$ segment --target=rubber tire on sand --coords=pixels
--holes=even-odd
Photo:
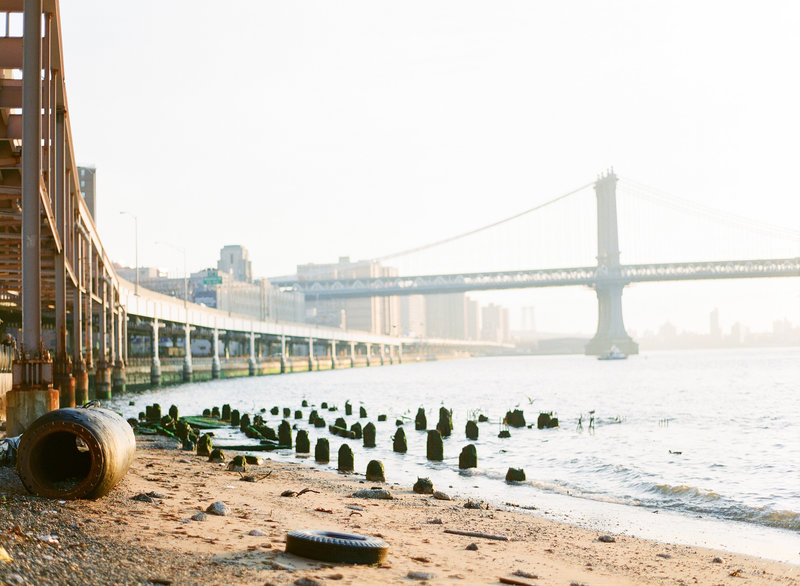
[[[286,552],[302,557],[324,561],[357,564],[369,564],[380,563],[386,558],[388,551],[388,544],[380,539],[362,535],[330,531],[312,530],[294,530],[287,533]]]

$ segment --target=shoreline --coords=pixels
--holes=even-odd
[[[107,496],[96,501],[56,501],[29,496],[11,469],[0,469],[0,483],[4,507],[0,507],[0,543],[13,561],[0,564],[0,579],[12,584],[18,578],[17,583],[62,583],[291,584],[304,577],[325,584],[329,578],[343,584],[409,583],[411,574],[429,583],[487,584],[518,571],[537,578],[514,577],[522,584],[644,584],[729,583],[732,577],[744,577],[752,584],[800,584],[800,566],[705,548],[662,543],[615,532],[611,543],[599,541],[599,532],[517,511],[496,508],[466,509],[462,498],[441,501],[396,484],[367,482],[359,474],[343,475],[315,469],[305,464],[270,460],[248,473],[271,473],[258,482],[242,482],[239,474],[179,448],[170,438],[139,435],[135,460],[124,480]],[[286,532],[293,529],[326,529],[379,537],[391,545],[387,560],[378,566],[333,565],[284,554]],[[353,491],[378,485],[394,494],[392,501],[352,498]],[[208,515],[204,521],[191,519],[215,501],[223,501],[232,509],[229,516]],[[509,542],[446,534],[444,529],[475,531],[509,536]],[[307,487],[313,491],[291,497],[280,496],[285,490],[299,492]],[[153,492],[158,494],[150,503],[132,497]],[[474,543],[477,550],[464,549]]]

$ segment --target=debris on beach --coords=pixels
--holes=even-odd
[[[390,500],[394,498],[389,491],[382,489],[365,489],[354,492],[351,496],[355,498],[374,499]]]
[[[464,504],[464,508],[468,509],[485,510],[489,510],[489,505],[481,501],[477,501],[469,500]]]
[[[443,533],[453,534],[462,536],[475,537],[492,540],[503,541],[510,541],[509,537],[505,535],[496,534],[492,534],[480,532],[469,531],[450,529],[445,529]]]
[[[220,516],[226,516],[230,515],[231,511],[227,504],[221,501],[216,501],[207,507],[205,511],[206,513],[215,515]]]
[[[602,536],[598,537],[598,541],[605,543],[612,543],[616,542],[616,540],[613,536],[607,535],[600,535]]]

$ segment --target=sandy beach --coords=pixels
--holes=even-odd
[[[137,455],[125,479],[107,496],[95,501],[56,501],[29,496],[11,469],[0,469],[0,548],[0,580],[7,584],[110,584],[114,583],[205,584],[370,584],[410,583],[497,584],[503,578],[519,584],[599,585],[656,584],[800,584],[800,567],[726,552],[654,542],[617,534],[601,540],[601,534],[503,507],[468,509],[463,499],[443,500],[412,492],[411,487],[365,481],[362,474],[340,475],[314,469],[307,460],[289,464],[269,461],[248,470],[258,481],[243,481],[241,473],[226,470],[226,466],[178,449],[174,441],[156,436],[137,436]],[[295,529],[324,529],[380,537],[391,546],[386,561],[376,566],[338,565],[301,558],[284,552],[287,531]],[[389,490],[394,498],[387,500],[353,498],[352,492],[376,486]],[[506,541],[449,534],[446,530],[472,531],[509,537]],[[227,504],[229,515],[197,515],[217,500]],[[286,491],[298,492],[310,489],[299,496],[280,496]],[[446,493],[449,487],[435,487]]]

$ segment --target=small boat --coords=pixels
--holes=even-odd
[[[602,355],[598,356],[598,360],[620,360],[627,359],[628,356],[617,348],[616,346],[612,346],[610,350],[606,353]]]

